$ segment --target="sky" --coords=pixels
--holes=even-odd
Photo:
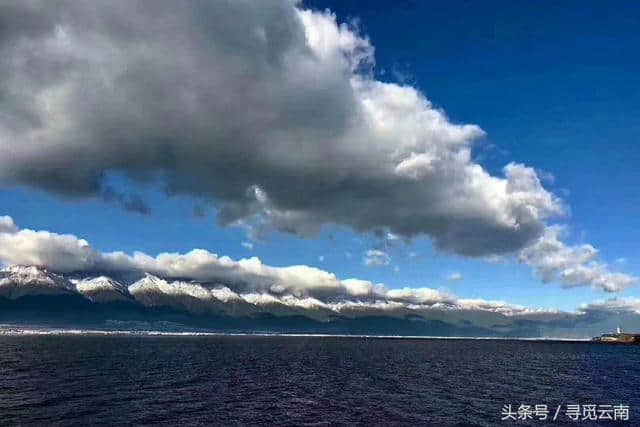
[[[269,266],[305,265],[335,274],[340,279],[356,278],[393,288],[432,288],[468,299],[497,300],[528,307],[573,310],[581,305],[608,298],[638,298],[640,215],[639,85],[640,5],[566,2],[533,9],[525,2],[492,2],[490,7],[470,2],[307,1],[295,6],[286,2],[217,4],[172,15],[170,4],[160,4],[152,10],[141,1],[134,15],[124,1],[105,11],[99,6],[72,6],[65,15],[42,3],[6,6],[7,36],[0,47],[8,61],[0,67],[0,212],[22,229],[42,230],[85,238],[96,252],[187,253],[195,247],[236,260],[255,256]],[[0,259],[5,265],[31,257],[43,243],[1,237]],[[47,258],[54,270],[65,264],[58,258]]]

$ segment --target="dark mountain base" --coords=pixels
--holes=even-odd
[[[328,321],[318,321],[302,316],[276,316],[269,314],[263,314],[253,317],[238,317],[203,315],[194,315],[163,307],[145,307],[133,302],[94,303],[80,296],[70,295],[59,295],[55,296],[27,296],[14,300],[0,298],[0,323],[19,326],[32,326],[87,329],[114,330],[151,330],[176,332],[181,331],[202,331],[236,333],[286,333],[374,335],[451,336],[471,337],[476,336],[505,336],[489,329],[476,327],[451,325],[441,321],[420,319],[414,316],[404,319],[375,316],[357,318],[335,317]],[[534,327],[525,336],[538,336],[538,331]],[[521,329],[517,336],[523,336]]]

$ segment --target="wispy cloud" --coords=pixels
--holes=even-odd
[[[380,266],[386,266],[390,264],[391,258],[389,254],[384,251],[376,249],[371,249],[366,251],[363,260],[364,264],[371,267]]]
[[[463,278],[462,274],[458,272],[453,272],[455,273],[452,273],[446,278],[450,281],[461,281]]]

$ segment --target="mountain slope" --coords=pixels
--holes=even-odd
[[[0,270],[0,296],[12,299],[16,299],[28,295],[42,295],[69,294],[75,292],[75,287],[69,280],[62,276],[34,266],[11,266]]]
[[[543,336],[587,337],[600,334],[618,324],[630,330],[640,324],[640,316],[636,313],[621,313],[605,316],[601,313],[528,312],[508,314],[488,309],[440,304],[429,305],[407,304],[378,300],[321,301],[310,297],[264,293],[238,293],[221,284],[206,284],[162,278],[146,273],[126,277],[99,275],[82,277],[75,274],[61,275],[36,266],[14,266],[0,270],[0,323],[14,325],[35,325],[83,328],[187,331],[313,333],[382,335],[538,337]]]

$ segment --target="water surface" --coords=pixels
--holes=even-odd
[[[194,336],[142,336],[42,335],[38,336],[0,336],[0,423],[4,425],[88,425],[156,424],[165,425],[250,425],[269,424],[292,425],[343,425],[357,423],[373,425],[499,425],[503,404],[548,404],[550,408],[562,404],[629,404],[631,421],[640,419],[640,346],[618,346],[579,342],[547,342],[487,340],[387,339],[332,337]],[[530,425],[546,425],[541,420]],[[597,425],[585,421],[579,425]]]

